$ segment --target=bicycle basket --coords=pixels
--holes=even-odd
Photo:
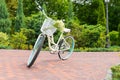
[[[50,18],[46,18],[48,19],[45,19],[41,28],[41,32],[42,32],[47,35],[50,36],[52,36],[54,32],[55,32],[57,28],[56,28],[53,26],[55,22],[55,21]]]

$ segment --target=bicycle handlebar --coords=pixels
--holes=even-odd
[[[41,11],[42,11],[43,14],[47,19],[48,17],[45,12],[44,10],[40,5],[37,0],[35,0],[35,2],[38,7],[37,8]]]
[[[39,10],[42,11],[43,9],[37,1],[38,0],[35,0],[36,5],[37,5]]]

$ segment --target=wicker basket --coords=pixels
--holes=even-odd
[[[55,22],[53,19],[49,18],[48,18],[46,19],[45,19],[41,28],[41,32],[49,36],[52,36],[56,30],[56,29],[58,29],[53,26]]]

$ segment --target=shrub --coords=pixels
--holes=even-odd
[[[108,48],[100,48],[102,47],[96,48],[81,48],[77,50],[77,51],[86,52],[116,52],[120,51],[120,47],[118,46],[112,46]],[[76,51],[76,49],[74,50]]]
[[[109,33],[110,37],[111,45],[117,45],[118,36],[119,32],[115,31],[112,31]]]
[[[35,31],[35,37],[37,38],[40,32],[40,28],[42,25],[44,19],[41,14],[35,14],[33,15],[29,16],[31,17],[26,17],[25,20],[26,28],[31,29]]]
[[[120,78],[120,63],[119,65],[111,67],[112,73],[112,80],[119,80]]]
[[[72,32],[73,37],[74,36],[76,44],[76,48],[85,47],[104,47],[105,45],[105,36],[106,38],[105,33],[105,27],[101,25],[97,24],[99,25],[85,25],[87,24],[83,25],[79,25],[78,23],[72,22],[71,24]]]
[[[11,36],[10,44],[12,48],[17,49],[27,49],[27,44],[26,46],[27,38],[23,33],[19,32],[14,32],[16,33]]]
[[[117,40],[119,47],[120,45],[120,24],[119,22],[118,29],[119,35],[118,36],[118,40]]]
[[[10,28],[11,22],[9,19],[0,19],[0,31],[9,33],[10,32]]]
[[[7,34],[2,32],[0,32],[0,48],[7,48],[7,47],[9,44],[9,38]]]
[[[9,15],[6,5],[5,0],[0,0],[0,31],[3,32],[9,32],[11,24],[11,22],[8,17],[9,17]]]
[[[27,41],[26,42],[28,46],[27,45],[28,49],[31,49],[32,47],[33,44],[34,46],[35,36],[35,31],[33,29],[21,28],[20,31],[21,29],[21,33],[22,33],[27,37]]]
[[[22,26],[23,28],[25,24],[24,23],[24,16],[25,18],[23,11],[23,0],[18,0],[18,5],[16,17],[15,24],[14,28],[15,26],[15,31],[19,31]]]
[[[22,29],[21,27],[20,32],[15,32],[15,34],[12,34],[10,42],[12,42],[9,44],[13,47],[11,48],[20,49],[31,49],[34,47],[31,45],[34,45],[35,33],[35,31],[31,29],[23,28]]]
[[[70,25],[68,26],[71,30],[71,35],[74,37],[75,41],[75,48],[79,48],[81,45],[82,44],[78,42],[80,42],[80,37],[83,37],[79,35],[83,34],[82,33],[82,31],[84,28],[81,24],[80,26],[78,21],[72,21],[68,24]]]

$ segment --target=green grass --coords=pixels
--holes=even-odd
[[[82,48],[76,49],[73,51],[78,52],[116,52],[120,51],[120,46],[112,46],[108,48]]]
[[[11,49],[11,47],[10,46],[0,45],[0,49]]]
[[[119,65],[111,67],[112,73],[112,80],[120,80],[120,63]]]

